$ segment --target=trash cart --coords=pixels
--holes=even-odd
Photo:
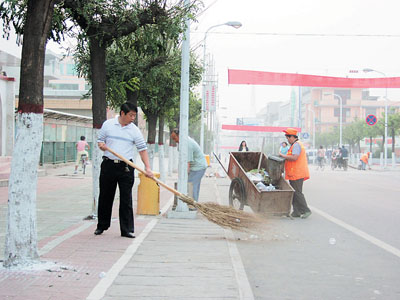
[[[294,190],[282,176],[284,168],[284,160],[278,156],[271,156],[267,157],[263,152],[231,152],[230,155],[228,170],[228,175],[231,180],[229,191],[229,204],[238,209],[243,209],[246,204],[255,212],[268,215],[289,215],[291,208]],[[268,191],[260,191],[253,182],[249,178],[246,174],[249,170],[257,169],[261,157],[260,168],[268,172],[271,182],[276,188],[276,190]]]

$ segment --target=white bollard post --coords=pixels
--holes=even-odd
[[[381,151],[380,156],[380,166],[383,170],[384,167],[383,160],[383,154]]]
[[[394,170],[396,166],[396,157],[394,152],[392,152],[392,169]]]

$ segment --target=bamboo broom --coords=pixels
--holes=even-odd
[[[154,177],[150,178],[177,196],[185,203],[196,208],[203,215],[210,221],[225,228],[242,231],[248,231],[262,226],[266,221],[259,216],[251,213],[245,212],[241,210],[237,210],[231,206],[221,205],[213,202],[199,203],[189,196],[183,194]],[[108,151],[120,159],[140,172],[146,174],[144,170],[126,158],[107,147],[107,151]]]

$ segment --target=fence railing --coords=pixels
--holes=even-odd
[[[53,164],[71,162],[76,161],[77,152],[76,147],[76,142],[43,142],[41,151],[40,160],[40,165],[47,164]],[[89,157],[93,156],[92,155],[92,142],[88,142],[90,148],[89,153]]]

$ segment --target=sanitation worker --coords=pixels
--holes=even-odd
[[[371,153],[370,152],[366,152],[368,153],[363,154],[360,159],[361,164],[361,168],[362,170],[366,170],[366,166],[368,165],[369,167],[369,158]],[[371,169],[370,166],[369,169]]]
[[[307,218],[311,215],[311,211],[307,205],[305,197],[302,191],[303,186],[303,182],[309,178],[309,171],[307,161],[306,152],[304,147],[298,139],[297,130],[292,128],[288,128],[283,131],[290,145],[290,147],[287,154],[279,153],[281,157],[285,158],[285,179],[289,180],[290,185],[292,186],[295,191],[292,204],[293,206],[293,211],[291,215],[293,217]]]

